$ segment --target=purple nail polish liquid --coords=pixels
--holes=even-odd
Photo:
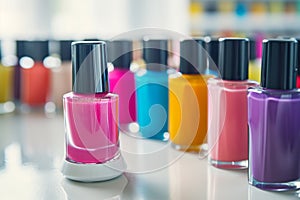
[[[263,41],[263,54],[262,63],[261,86],[255,88],[249,89],[248,98],[248,112],[249,134],[249,183],[252,185],[264,190],[280,191],[300,189],[300,95],[300,90],[296,89],[296,72],[297,64],[296,60],[297,48],[297,41],[293,39],[270,39]]]

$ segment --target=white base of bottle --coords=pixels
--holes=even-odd
[[[61,171],[66,178],[77,181],[86,182],[93,182],[110,180],[115,178],[121,175],[125,170],[127,166],[122,156],[121,155],[116,158],[105,163],[97,164],[92,164],[76,163],[65,160]]]

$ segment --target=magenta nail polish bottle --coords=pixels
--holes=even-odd
[[[293,39],[269,39],[263,41],[262,73],[261,76],[261,86],[249,90],[248,97],[248,113],[249,135],[249,183],[252,185],[264,190],[270,190],[277,191],[300,189],[300,125],[299,121],[300,117],[300,90],[296,89],[296,67],[297,41]]]
[[[107,51],[105,42],[97,41],[76,42],[72,43],[72,73],[73,91],[64,95],[63,100],[65,121],[66,139],[66,159],[62,171],[67,178],[79,181],[99,181],[108,180],[120,175],[125,168],[125,164],[120,154],[119,145],[119,134],[118,125],[119,121],[118,108],[119,99],[117,94],[109,93],[109,88],[106,53]]]
[[[110,88],[111,92],[118,94],[120,102],[119,106],[120,126],[120,130],[123,132],[132,132],[131,127],[136,121],[136,100],[134,72],[130,71],[130,66],[132,59],[132,41],[126,40],[113,40],[108,43],[108,61],[112,64],[111,68],[112,68],[109,72],[109,80]]]

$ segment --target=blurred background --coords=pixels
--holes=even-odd
[[[143,27],[154,27],[168,29],[184,34],[193,36],[212,35],[232,36],[233,35],[252,35],[258,33],[262,33],[276,35],[298,35],[300,27],[297,22],[300,20],[300,1],[293,0],[183,0],[171,1],[173,0],[121,0],[113,0],[109,1],[101,0],[85,0],[84,2],[79,0],[29,0],[25,1],[11,0],[0,0],[0,40],[32,39],[68,39],[97,38],[106,39],[127,31]],[[7,46],[3,51],[4,56],[7,51],[14,51]]]
[[[169,29],[183,33],[195,35],[219,32],[233,32],[250,33],[259,31],[269,33],[287,34],[296,33],[300,29],[297,23],[300,18],[300,1],[294,0],[264,0],[260,1],[256,0],[177,0],[176,2],[171,0],[121,0],[113,0],[109,1],[101,0],[85,0],[84,2],[79,0],[29,0],[25,1],[11,0],[0,0],[0,38],[55,38],[104,37],[108,37],[126,31],[142,27],[156,27]]]
[[[100,0],[88,0],[84,1],[76,0],[43,0],[45,1],[35,0],[22,1],[14,0],[0,0],[0,30],[1,37],[8,38],[18,38],[31,37],[48,38],[93,37],[108,37],[126,31],[140,27],[145,27],[152,26],[170,29],[185,33],[189,32],[189,0],[180,0],[175,3],[170,0],[158,1],[160,0],[153,0],[149,1],[145,0],[114,0],[110,1]]]

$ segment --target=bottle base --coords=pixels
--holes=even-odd
[[[126,168],[126,164],[122,156],[121,155],[105,163],[99,164],[90,164],[76,163],[65,160],[63,164],[62,170],[61,170],[64,176],[69,179],[82,182],[92,182],[105,181],[113,179],[119,176],[124,172]]]
[[[164,141],[168,141],[169,139],[169,133],[167,132],[161,132],[154,135],[151,133],[145,131],[141,129],[138,123],[136,122],[130,122],[132,123],[125,124],[121,124],[119,125],[119,129],[121,132],[126,134],[130,136],[131,137],[141,139],[150,139]]]
[[[136,122],[133,122],[129,123],[120,123],[119,125],[119,129],[121,132],[134,137],[137,137],[139,130],[139,126]]]
[[[164,141],[164,142],[169,140],[169,133],[167,132],[163,132],[165,133],[155,135],[150,137],[144,136],[143,135],[141,136],[145,139],[149,139],[156,140]]]
[[[209,158],[209,163],[213,166],[217,168],[228,169],[247,169],[248,167],[248,160],[236,161],[226,162],[228,161],[222,161],[216,160]]]
[[[173,143],[171,143],[171,146],[175,149],[180,151],[191,152],[199,153],[200,149],[201,149],[201,145],[180,145]]]
[[[286,182],[282,183],[272,183],[262,182],[258,181],[253,178],[249,178],[249,184],[258,188],[262,190],[273,191],[284,191],[299,190],[300,188],[300,179],[299,179],[295,181]]]
[[[0,103],[0,114],[4,114],[11,113],[15,111],[15,107],[16,107],[14,102],[10,101],[2,103]]]

